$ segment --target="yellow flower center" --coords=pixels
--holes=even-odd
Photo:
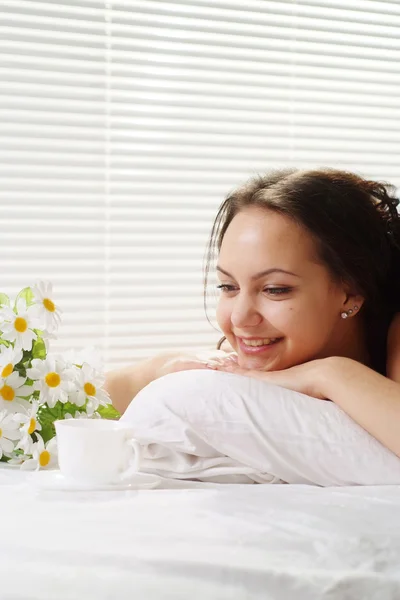
[[[2,436],[2,430],[0,427],[0,439]]]
[[[54,388],[58,386],[60,384],[61,380],[61,379],[58,373],[54,372],[51,372],[46,375],[45,380],[46,384],[50,387]]]
[[[44,467],[48,465],[50,461],[50,453],[46,450],[45,450],[41,452],[39,456],[39,463],[41,467]]]
[[[85,382],[84,389],[85,393],[89,396],[95,396],[96,392],[96,388],[95,387],[92,383],[88,382],[86,384]]]
[[[3,368],[1,375],[1,377],[5,378],[9,376],[12,373],[13,369],[13,365],[10,363]]]
[[[13,401],[15,397],[15,393],[13,388],[11,386],[5,385],[0,390],[0,394],[5,401],[9,401],[9,402]]]
[[[24,333],[28,327],[27,322],[24,318],[20,317],[17,317],[14,322],[14,328],[20,333]]]
[[[50,312],[55,312],[55,304],[48,298],[44,298],[43,300],[43,304],[46,310],[47,310]]]
[[[29,427],[27,431],[28,431],[28,434],[32,434],[35,431],[36,427],[36,421],[33,417],[32,419],[31,417]]]

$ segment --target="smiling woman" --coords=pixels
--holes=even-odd
[[[227,341],[237,353],[240,367],[267,371],[284,369],[316,359],[337,356],[353,359],[386,375],[386,345],[389,326],[400,307],[400,220],[396,207],[399,201],[392,194],[392,186],[363,179],[355,174],[332,169],[323,169],[308,171],[289,169],[254,178],[231,194],[220,207],[211,233],[206,270],[206,284],[212,256],[218,256],[217,270],[220,280],[220,297],[217,312],[217,319]]]
[[[155,379],[175,371],[206,368],[225,370],[271,382],[323,400],[328,399],[336,403],[359,424],[400,457],[400,322],[400,217],[397,211],[398,200],[392,186],[364,179],[355,174],[334,169],[302,170],[286,169],[253,179],[229,195],[220,207],[211,231],[205,271],[205,301],[209,271],[215,258],[220,294],[217,309],[217,321],[224,335],[218,346],[231,353],[205,356],[187,355],[177,352],[158,356],[123,370],[108,374],[107,390],[121,413],[138,391]]]

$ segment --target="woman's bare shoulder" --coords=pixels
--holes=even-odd
[[[387,348],[387,360],[386,373],[388,378],[400,383],[400,311],[394,315],[394,316],[390,325],[388,333]]]

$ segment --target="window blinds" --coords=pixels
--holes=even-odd
[[[108,367],[126,364],[171,348],[208,348],[214,346],[221,335],[204,317],[202,292],[202,263],[208,235],[219,204],[230,190],[257,172],[281,166],[334,166],[400,185],[400,4],[396,1],[344,0],[327,1],[209,0],[63,0],[59,1],[3,0],[0,4],[0,112],[1,290],[11,295],[37,279],[50,279],[64,314],[56,350],[93,345],[101,349]],[[215,299],[209,294],[209,317],[214,325]]]

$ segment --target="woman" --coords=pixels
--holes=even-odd
[[[217,321],[224,334],[224,348],[232,352],[224,358],[210,360],[170,353],[155,357],[129,368],[108,374],[107,387],[115,405],[122,412],[137,392],[151,381],[167,373],[185,369],[212,368],[259,378],[322,399],[328,399],[338,404],[352,418],[400,457],[400,218],[393,186],[366,180],[354,174],[333,169],[300,170],[287,169],[253,179],[229,195],[220,208],[212,229],[206,271],[206,282],[212,256],[218,255],[217,270],[221,292],[217,312]]]

